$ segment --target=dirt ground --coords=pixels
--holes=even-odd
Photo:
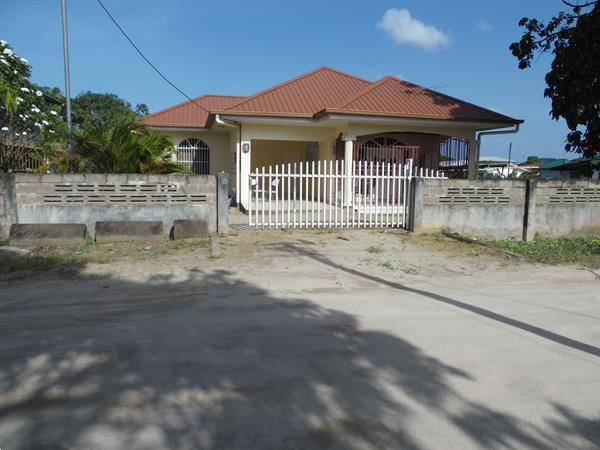
[[[206,241],[121,244],[36,252],[30,268],[13,260],[0,274],[0,449],[57,448],[124,449],[397,449],[479,448],[600,449],[600,281],[594,273],[574,266],[534,265],[487,248],[459,243],[439,236],[411,236],[402,232],[359,231],[245,232],[221,240],[222,256],[211,258]]]

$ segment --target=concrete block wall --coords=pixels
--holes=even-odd
[[[463,233],[477,235],[488,235],[498,237],[521,237],[522,232],[526,185],[524,181],[509,181],[483,180],[479,181],[467,180],[416,179],[414,190],[414,230],[423,232],[436,231],[447,228]]]
[[[169,234],[174,221],[182,219],[207,221],[209,232],[217,232],[217,177],[176,174],[171,175],[119,174],[0,174],[1,203],[0,216],[0,228],[5,236],[12,223],[30,224],[49,223],[81,223],[86,225],[89,236],[94,236],[96,221],[162,221],[165,234]],[[221,220],[221,228],[226,227],[226,214]]]
[[[529,219],[529,234],[533,232],[548,236],[555,236],[600,233],[600,181],[594,180],[547,180],[532,185]]]
[[[600,182],[591,180],[545,180],[534,182],[518,180],[455,180],[417,179],[413,182],[410,227],[415,232],[439,231],[446,228],[460,233],[497,238],[514,238],[530,240],[537,234],[548,236],[560,236],[588,234],[600,231]]]

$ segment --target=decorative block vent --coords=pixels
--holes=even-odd
[[[547,203],[596,203],[600,202],[600,188],[570,187],[565,187],[563,188],[547,188],[542,191],[541,195],[547,197]]]
[[[192,194],[180,193],[178,184],[144,183],[139,184],[129,183],[57,183],[48,185],[48,192],[40,194],[42,203],[69,203],[117,204],[122,203],[136,204],[145,203],[190,203],[199,204],[208,202],[208,195],[196,193]]]
[[[495,188],[485,187],[481,188],[471,187],[449,187],[447,190],[447,195],[440,195],[437,201],[441,204],[511,204],[511,197],[506,195],[504,188]]]

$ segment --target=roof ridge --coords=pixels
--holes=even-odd
[[[228,107],[224,111],[232,110],[241,105],[249,101],[253,100],[262,96],[277,89],[279,89],[292,83],[305,78],[313,74],[326,70],[334,72],[344,76],[369,83],[369,81],[343,72],[336,69],[333,69],[327,66],[321,66],[317,68],[301,74],[270,87],[256,93],[245,98],[241,101],[235,104]]]
[[[372,91],[372,90],[388,81],[389,79],[394,77],[389,76],[385,76],[373,82],[372,82],[367,86],[363,89],[352,96],[350,98],[344,99],[344,103],[338,106],[334,106],[333,108],[338,109],[342,109],[348,105],[348,104],[353,102],[357,100]]]

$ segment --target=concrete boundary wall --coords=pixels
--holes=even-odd
[[[162,221],[165,235],[170,235],[174,220],[199,220],[207,222],[208,233],[227,232],[227,208],[218,212],[218,202],[227,199],[228,177],[224,174],[219,175],[219,184],[216,176],[119,174],[0,174],[0,236],[5,239],[12,224],[42,224],[67,223],[86,224],[88,236],[95,236],[95,224],[99,221]]]
[[[446,228],[460,233],[498,238],[514,238],[530,240],[537,234],[548,236],[580,235],[600,232],[600,182],[593,180],[547,180],[532,182],[517,180],[455,180],[415,179],[412,188],[412,197],[410,229],[416,232],[438,231]]]

